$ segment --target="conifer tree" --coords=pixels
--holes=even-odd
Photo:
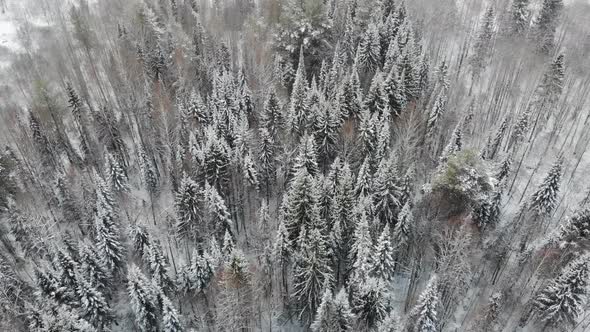
[[[263,110],[260,121],[262,127],[266,129],[273,139],[279,138],[278,134],[282,131],[284,124],[284,117],[282,113],[282,107],[278,98],[274,90],[270,90],[267,96],[265,101]]]
[[[314,320],[310,327],[313,332],[319,332],[338,331],[332,329],[333,311],[333,302],[332,293],[330,289],[326,288],[324,292]]]
[[[409,314],[407,330],[411,332],[434,332],[438,331],[438,327],[437,308],[439,304],[438,283],[435,275],[430,281],[420,296],[418,302]]]
[[[298,154],[294,161],[293,170],[293,174],[297,174],[301,169],[305,169],[310,175],[314,176],[319,173],[319,169],[317,161],[317,149],[314,138],[313,136],[305,134],[301,139],[298,149]]]
[[[113,200],[110,192],[106,185],[100,176],[96,176],[95,181],[97,184],[97,214],[94,221],[94,228],[96,244],[106,267],[111,272],[117,269],[122,264],[124,248],[120,242],[120,235],[118,222]]]
[[[530,12],[528,7],[530,0],[513,0],[510,11],[510,33],[514,36],[521,36],[525,33],[529,26],[530,22]]]
[[[384,90],[387,97],[389,107],[392,116],[399,116],[402,112],[405,107],[406,103],[406,98],[400,78],[397,72],[397,67],[393,66],[383,83],[384,85]]]
[[[297,137],[304,133],[306,125],[307,118],[309,115],[310,109],[310,105],[308,105],[307,95],[308,85],[306,75],[303,51],[303,46],[300,51],[299,62],[291,94],[288,114],[287,119],[288,128],[290,128],[291,133]]]
[[[310,325],[313,315],[316,313],[321,301],[322,290],[325,286],[329,287],[333,281],[333,277],[329,262],[328,251],[326,240],[319,229],[311,227],[304,241],[300,241],[300,247],[296,254],[293,275],[293,290],[291,295],[299,312],[299,316],[302,321]]]
[[[379,31],[375,23],[369,23],[368,27],[359,43],[356,56],[357,65],[362,69],[368,72],[373,72],[380,66],[381,60],[381,45]]]
[[[200,210],[200,190],[196,183],[191,178],[184,174],[179,190],[175,198],[175,205],[177,217],[177,222],[176,229],[179,236],[183,238],[197,238],[197,230],[200,226],[202,216]]]
[[[168,297],[162,295],[162,332],[183,332],[184,330],[181,324],[179,315]]]
[[[436,99],[434,103],[433,107],[429,115],[426,126],[426,132],[428,137],[432,137],[434,133],[440,118],[444,115],[446,107],[447,97],[445,90],[443,89],[439,94]]]
[[[354,293],[353,298],[354,311],[358,317],[368,329],[372,329],[385,317],[390,309],[389,299],[389,295],[382,280],[370,277],[366,282],[359,285],[359,289]]]
[[[537,190],[533,193],[530,205],[530,209],[535,211],[542,215],[550,215],[557,203],[557,197],[559,190],[562,173],[562,160],[558,158]]]
[[[334,327],[334,331],[352,331],[353,329],[356,318],[351,309],[349,302],[349,297],[345,288],[341,288],[339,292],[334,296],[332,303],[333,309],[333,313],[332,326]]]
[[[173,282],[170,276],[169,267],[167,260],[158,242],[153,241],[147,248],[146,256],[145,260],[147,261],[148,268],[152,275],[151,278],[153,283],[154,283],[161,289],[166,293],[168,293],[173,290],[174,286]]]
[[[215,233],[219,239],[222,234],[226,234],[229,229],[231,229],[232,221],[228,210],[224,200],[217,191],[217,189],[206,183],[204,193],[206,207],[209,215],[208,218],[210,223],[209,228],[214,235]]]
[[[545,326],[558,326],[562,328],[568,327],[573,328],[578,318],[583,312],[583,306],[587,297],[588,290],[587,289],[590,272],[590,258],[587,254],[576,259],[567,265],[558,276],[549,283],[538,295],[535,300],[535,308],[539,316],[539,320],[545,323]]]
[[[363,196],[368,197],[370,193],[372,186],[372,177],[370,171],[369,164],[369,160],[367,156],[361,165],[357,175],[356,182],[354,191],[357,198]]]
[[[135,315],[136,322],[141,331],[145,332],[156,331],[158,325],[158,313],[157,292],[151,284],[137,267],[132,265],[129,270],[127,278],[128,282],[127,289],[132,309]]]
[[[203,167],[205,179],[209,182],[210,185],[216,187],[219,192],[225,192],[227,183],[229,182],[229,176],[228,172],[230,161],[230,150],[225,139],[214,133],[212,129],[206,130],[206,142],[203,151],[204,164]]]
[[[381,115],[386,111],[389,103],[389,99],[387,93],[385,89],[386,85],[384,81],[383,75],[379,70],[373,77],[368,91],[363,103],[363,108],[367,110],[372,114],[376,114]]]
[[[378,324],[377,328],[377,332],[397,332],[401,330],[399,319],[393,310]]]
[[[105,169],[107,173],[107,180],[110,185],[114,191],[119,192],[125,192],[129,191],[129,187],[127,175],[122,167],[116,158],[111,154],[107,154]]]
[[[349,261],[352,262],[352,267],[351,279],[353,284],[363,283],[368,277],[371,271],[371,267],[373,264],[373,242],[369,230],[369,226],[366,214],[362,212],[360,219],[354,232],[353,241],[351,248]]]
[[[340,118],[333,110],[325,106],[316,109],[317,113],[314,124],[314,134],[317,144],[316,144],[319,157],[319,162],[324,166],[328,164],[336,152],[336,146],[338,135],[338,130],[340,127]]]
[[[85,241],[80,244],[80,267],[81,277],[97,290],[101,291],[107,288],[108,284],[109,273],[102,262],[98,253],[91,244]]]
[[[490,51],[492,40],[494,36],[494,23],[495,15],[493,7],[489,6],[484,14],[477,38],[474,47],[472,56],[469,63],[471,64],[474,78],[479,77],[481,73],[486,67]]]
[[[231,331],[238,330],[241,328],[248,328],[252,314],[252,275],[249,269],[249,263],[243,253],[238,249],[234,249],[225,264],[223,271],[223,276],[221,282],[221,291],[218,308],[218,317],[221,317],[219,324],[224,330]]]
[[[320,215],[319,214],[319,199],[315,180],[308,172],[306,168],[302,168],[297,172],[285,197],[282,206],[285,226],[290,236],[290,240],[294,243],[299,237],[301,228],[304,227],[309,230],[319,224]]]
[[[81,316],[95,327],[101,329],[106,325],[108,325],[112,319],[112,313],[103,295],[81,276],[78,279],[78,283],[76,289],[76,293],[80,303]]]
[[[258,154],[258,163],[260,168],[261,184],[265,189],[266,195],[268,200],[270,194],[271,186],[275,179],[276,175],[276,145],[274,139],[266,128],[260,128],[259,132],[260,142]]]
[[[538,47],[541,52],[548,54],[553,48],[556,29],[558,25],[559,17],[563,7],[563,0],[544,0],[538,17],[535,22],[534,26],[535,32],[534,32]]]
[[[378,239],[374,251],[375,251],[374,258],[372,265],[372,274],[377,278],[385,281],[386,282],[392,282],[395,268],[395,262],[393,257],[394,251],[390,238],[391,238],[389,225],[386,225]]]
[[[199,92],[194,89],[190,93],[186,108],[187,116],[195,121],[202,126],[208,126],[211,122],[211,115],[201,96]]]
[[[224,235],[222,248],[221,249],[221,253],[224,258],[224,259],[228,259],[232,253],[234,251],[235,247],[234,241],[229,231],[227,230],[226,230]]]
[[[395,157],[392,153],[389,159],[383,159],[380,164],[375,177],[374,184],[373,197],[375,209],[375,214],[381,222],[382,226],[389,223],[389,224],[394,225],[401,206],[400,200],[402,196],[399,180],[396,173],[395,166],[392,159]]]

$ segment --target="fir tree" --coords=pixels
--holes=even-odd
[[[558,158],[558,161],[554,164],[537,190],[533,194],[531,199],[530,208],[542,215],[550,215],[557,203],[557,199],[562,173],[562,160]]]
[[[583,307],[587,294],[588,278],[590,274],[590,258],[587,254],[569,263],[556,278],[551,281],[538,295],[535,300],[535,308],[539,316],[539,320],[545,323],[545,326],[558,326],[562,328],[568,327],[573,328],[578,318],[583,312]]]

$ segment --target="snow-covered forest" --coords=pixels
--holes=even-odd
[[[589,1],[533,0],[0,0],[0,331],[160,332],[201,331],[425,332],[446,331],[590,331],[590,151],[590,10]]]

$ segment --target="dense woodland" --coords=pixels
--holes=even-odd
[[[438,1],[367,0],[37,0],[22,16],[17,31],[22,48],[2,71],[0,182],[0,331],[315,331],[431,332],[436,331],[588,331],[590,327],[589,287],[590,277],[590,159],[586,153],[590,140],[590,4],[558,0]]]

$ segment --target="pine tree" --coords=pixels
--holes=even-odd
[[[393,257],[394,251],[390,238],[391,238],[389,225],[386,225],[378,239],[374,251],[375,252],[372,267],[372,274],[377,278],[385,281],[386,282],[392,282],[395,268],[395,262]]]
[[[315,312],[316,313],[321,301],[322,289],[327,286],[331,285],[333,281],[333,277],[329,262],[328,251],[326,240],[319,229],[311,227],[304,241],[300,241],[300,247],[296,254],[295,263],[293,273],[293,290],[291,295],[296,304],[301,321],[310,323]]]
[[[306,126],[307,117],[309,116],[310,106],[308,103],[307,96],[308,85],[306,77],[303,50],[303,46],[300,51],[299,62],[291,93],[288,116],[287,117],[287,121],[288,127],[292,133],[297,137],[303,134]]]
[[[127,290],[133,312],[134,312],[137,324],[142,332],[156,331],[158,326],[158,315],[157,292],[154,288],[137,267],[132,265],[127,275],[128,283]]]
[[[530,205],[530,209],[535,211],[542,215],[549,216],[556,206],[562,173],[562,160],[558,159],[554,164],[537,190],[533,193]]]
[[[372,329],[385,317],[390,309],[389,299],[389,295],[382,280],[374,278],[370,278],[365,282],[357,286],[360,288],[354,293],[353,297],[354,311],[367,328]]]
[[[184,174],[179,190],[175,198],[175,205],[177,217],[177,221],[176,230],[178,235],[183,238],[197,238],[197,231],[200,226],[202,216],[200,210],[200,190],[196,183],[191,178]]]
[[[534,25],[535,33],[535,38],[538,44],[537,44],[540,51],[546,54],[552,50],[554,46],[554,38],[560,14],[563,7],[563,0],[544,0],[538,17]]]
[[[539,316],[539,320],[545,323],[545,326],[554,326],[562,328],[570,327],[571,329],[576,323],[578,318],[583,312],[583,308],[588,292],[587,288],[590,272],[590,258],[587,254],[576,259],[567,265],[558,276],[549,283],[538,295],[535,300],[535,308]]]
[[[408,331],[413,332],[434,332],[438,331],[438,327],[437,308],[439,304],[438,284],[436,276],[433,276],[421,295],[416,305],[409,314],[408,325]]]

